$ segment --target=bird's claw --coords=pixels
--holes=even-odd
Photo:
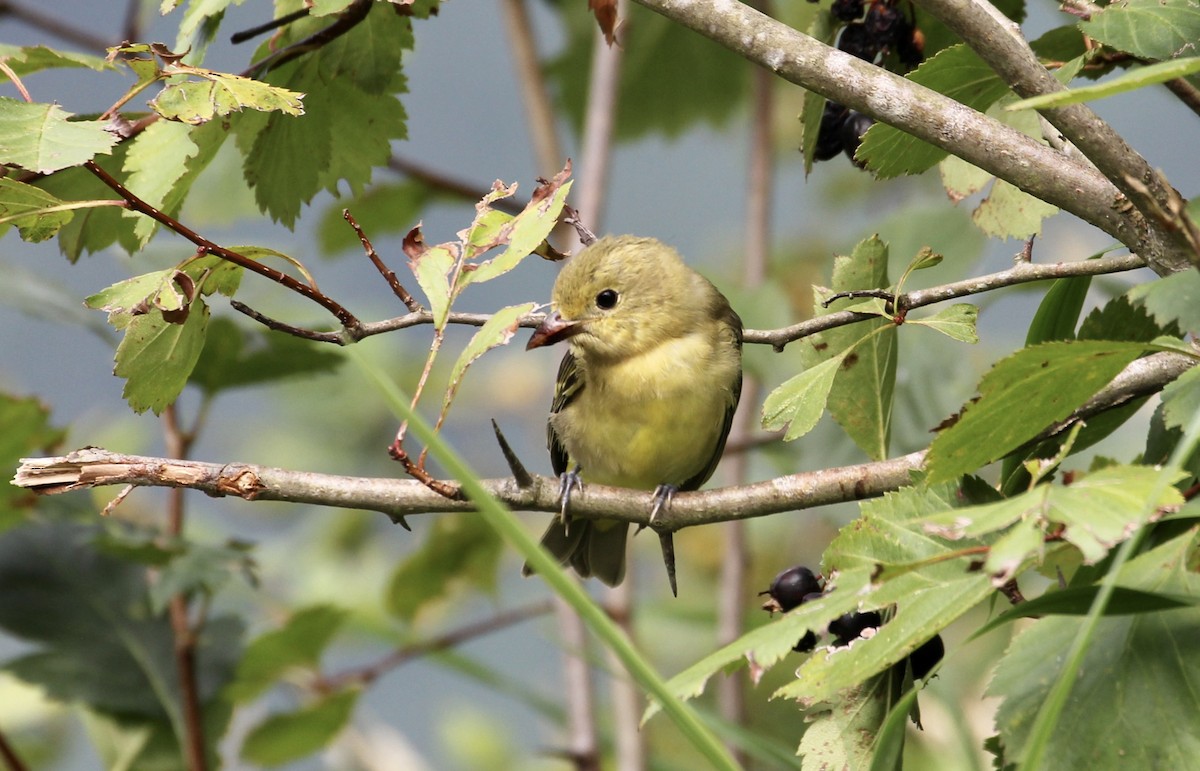
[[[568,513],[568,508],[572,491],[575,490],[582,492],[583,486],[580,474],[581,469],[577,466],[576,468],[563,473],[560,478],[560,522],[565,527],[569,526],[570,520]]]
[[[654,503],[650,513],[648,524],[653,526],[656,522],[660,513],[665,510],[669,510],[674,495],[678,489],[675,485],[663,484],[657,487],[654,493]],[[639,530],[647,526],[643,525]]]

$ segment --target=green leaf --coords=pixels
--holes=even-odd
[[[1200,271],[1186,270],[1159,279],[1136,286],[1129,291],[1128,295],[1132,300],[1142,303],[1159,322],[1164,325],[1175,323],[1184,331],[1193,335],[1200,334]]]
[[[337,736],[349,721],[361,691],[355,689],[325,696],[318,701],[297,711],[273,715],[252,729],[242,745],[242,757],[252,763],[269,766],[276,766],[303,758],[322,749]]]
[[[804,716],[812,724],[804,731],[798,751],[804,761],[803,768],[826,769],[861,769],[869,766],[874,756],[875,738],[891,707],[892,678],[886,673],[865,680],[844,695],[830,710]]]
[[[1058,212],[1058,208],[1024,192],[1004,180],[997,179],[993,184],[988,196],[973,213],[973,220],[985,233],[1001,238],[1027,238],[1041,233],[1041,222]]]
[[[1171,59],[1187,51],[1194,51],[1200,36],[1200,9],[1187,0],[1125,0],[1119,4],[1112,4],[1093,14],[1089,20],[1080,22],[1079,27],[1086,35],[1105,45],[1131,54],[1135,57],[1157,61]]]
[[[152,206],[161,209],[176,184],[188,172],[188,161],[201,151],[192,140],[190,128],[183,124],[156,120],[131,141],[125,161],[124,168],[128,175],[126,187]],[[124,215],[137,221],[134,231],[141,244],[145,244],[158,226],[156,221],[138,212],[127,211]]]
[[[170,323],[156,310],[133,316],[125,330],[125,336],[116,352],[114,374],[127,380],[123,395],[134,412],[143,412],[149,409],[158,414],[179,396],[203,349],[209,313],[208,305],[198,298],[193,302],[184,323]]]
[[[1118,765],[1131,768],[1188,768],[1200,754],[1200,738],[1194,730],[1195,694],[1200,692],[1200,659],[1191,654],[1200,620],[1200,607],[1101,618],[1046,753],[1055,767],[1063,769]],[[998,667],[987,692],[1002,699],[995,721],[1008,757],[1021,757],[1035,718],[1047,698],[1083,619],[1055,615],[1040,620],[1016,638]],[[1158,594],[1200,595],[1200,575],[1194,572],[1197,536],[1194,530],[1130,561],[1120,571],[1120,586]]]
[[[0,178],[0,217],[7,221],[1,231],[10,223],[16,225],[22,239],[29,242],[41,242],[53,237],[70,221],[74,214],[66,202],[37,187],[7,178]]]
[[[1103,305],[1092,310],[1083,320],[1079,327],[1078,338],[1130,342],[1153,342],[1164,335],[1179,336],[1179,329],[1172,321],[1161,325],[1143,305],[1134,305],[1129,295],[1117,295]]]
[[[824,96],[813,91],[805,90],[801,116],[803,131],[800,149],[804,159],[805,175],[810,174],[813,166],[813,156],[819,135],[820,125],[826,101]],[[806,33],[814,39],[832,46],[836,30],[832,14],[821,8],[815,15]]]
[[[33,645],[32,650],[6,664],[8,671],[27,682],[41,686],[52,699],[127,718],[169,721],[179,737],[183,735],[180,694],[171,625],[165,616],[148,614],[146,569],[141,565],[114,558],[96,549],[93,543],[99,528],[63,522],[43,522],[12,529],[0,535],[0,629]],[[228,616],[208,619],[197,639],[196,675],[200,703],[209,703],[228,680],[240,653],[241,623]]]
[[[82,164],[101,153],[108,153],[117,142],[117,137],[106,129],[106,123],[99,121],[69,121],[71,115],[55,104],[26,103],[9,97],[0,97],[0,163],[19,166],[29,171],[46,174]]]
[[[926,461],[929,485],[951,480],[962,474],[970,473],[1014,450],[1054,423],[1067,417],[1114,378],[1122,369],[1147,349],[1143,344],[1096,341],[1063,341],[1026,348],[1000,361],[980,380],[978,400],[966,406],[957,422],[934,438]]]
[[[979,310],[976,306],[966,303],[958,303],[943,309],[931,316],[923,318],[917,318],[907,317],[906,323],[929,327],[956,340],[967,343],[976,344],[979,340],[976,328],[976,324]]]
[[[188,543],[182,551],[173,557],[159,570],[158,579],[150,588],[149,599],[153,613],[164,613],[172,596],[176,594],[191,595],[199,592],[211,597],[232,578],[237,574],[249,577],[253,563],[247,552],[247,547],[238,545],[216,546]]]
[[[195,125],[247,108],[264,112],[278,112],[296,117],[304,113],[303,94],[241,76],[188,67],[173,67],[165,72],[171,74],[175,72],[199,77],[203,79],[167,85],[149,104],[160,115],[169,120]]]
[[[992,619],[973,634],[972,638],[978,637],[998,627],[1021,618],[1038,618],[1049,615],[1086,616],[1100,590],[1100,586],[1088,585],[1054,590],[1016,605]],[[1103,616],[1121,616],[1156,612],[1200,605],[1200,595],[1155,592],[1117,586],[1104,607]]]
[[[58,233],[57,243],[62,253],[73,263],[84,253],[97,253],[117,243],[131,252],[139,248],[134,232],[136,221],[125,217],[122,206],[102,206],[78,210]],[[115,203],[120,200],[112,190],[86,168],[71,167],[37,180],[35,186],[60,199],[70,201],[93,200],[110,200]],[[101,164],[112,173],[123,165],[129,143],[122,143],[113,148],[112,158]],[[117,180],[123,180],[123,174],[116,173]]]
[[[203,350],[188,381],[211,395],[229,389],[259,385],[299,376],[309,376],[332,372],[342,365],[344,358],[329,346],[275,332],[244,331],[229,319],[217,318],[210,323]]]
[[[538,304],[531,302],[523,304],[505,307],[493,313],[472,338],[452,367],[443,401],[442,416],[446,414],[456,394],[468,367],[489,350],[509,342],[517,330],[519,317],[531,312]]]
[[[786,381],[767,396],[762,409],[762,426],[768,430],[776,430],[788,426],[784,441],[791,441],[809,432],[816,424],[824,410],[835,378],[845,355],[823,361]]]
[[[445,244],[427,249],[409,260],[409,265],[428,300],[433,315],[435,328],[440,329],[444,328],[450,307],[450,274],[457,262],[457,254],[450,249],[458,250],[455,244]]]
[[[1085,299],[1091,285],[1092,276],[1078,276],[1055,280],[1047,291],[1030,324],[1026,337],[1026,346],[1048,342],[1073,339]]]
[[[0,433],[0,467],[11,471],[18,466],[20,458],[49,451],[59,444],[65,438],[65,430],[54,428],[50,425],[50,410],[34,397],[19,398],[8,394],[0,394],[0,426],[5,427]],[[0,486],[0,532],[21,521],[22,510],[33,508],[36,498],[25,490],[9,484]]]
[[[286,623],[278,629],[262,634],[248,645],[242,658],[238,663],[236,674],[224,693],[235,702],[244,703],[257,697],[295,668],[312,669],[316,667],[322,654],[346,620],[347,612],[331,605],[314,605],[295,610]]]
[[[1008,88],[988,65],[967,46],[961,44],[940,51],[907,76],[908,79],[952,98],[976,110],[983,111],[1008,92]],[[876,123],[864,136],[855,157],[866,162],[879,178],[889,178],[906,174],[918,174],[931,168],[947,156],[947,152],[885,124]]]
[[[0,57],[17,76],[24,76],[33,72],[54,68],[86,68],[96,71],[115,69],[115,65],[109,62],[105,58],[76,52],[56,50],[43,45],[27,46],[17,46],[6,44],[0,44]],[[0,79],[7,80],[7,76],[0,72]]]
[[[822,362],[835,359],[840,362],[832,387],[828,390],[828,411],[861,450],[874,459],[887,458],[897,359],[895,324],[887,317],[858,324],[831,329],[805,339],[801,346],[802,360],[811,371]],[[848,309],[854,305],[854,299],[835,300],[827,310],[822,302],[834,293],[887,287],[888,247],[877,237],[873,236],[857,244],[850,256],[835,257],[831,289],[814,291],[814,313],[818,315]],[[798,432],[795,421],[787,434],[789,439],[807,432],[817,422],[814,417],[808,427]],[[825,391],[812,394],[813,399],[825,400]],[[811,405],[819,409],[822,405],[812,401]]]
[[[436,601],[444,598],[463,585],[471,585],[490,591],[494,589],[496,571],[502,551],[502,542],[493,530],[477,516],[469,514],[453,514],[438,517],[421,548],[399,565],[391,578],[387,598],[389,611],[405,622],[412,622],[421,609]]]
[[[1118,76],[1095,85],[1035,96],[1015,102],[1005,108],[1011,111],[1057,107],[1105,98],[1141,88],[1192,75],[1200,71],[1200,57],[1191,57],[1138,67]]]
[[[1025,518],[1037,519],[1047,531],[1050,524],[1063,526],[1061,538],[1079,548],[1088,564],[1095,563],[1147,521],[1143,518],[1142,505],[1156,490],[1159,471],[1153,467],[1114,465],[1093,472],[1067,486],[1041,485],[1021,495],[992,504],[970,508],[961,508],[926,517],[919,522],[924,530],[954,540],[965,537],[975,539],[1007,527]],[[1154,507],[1161,508],[1182,504],[1182,497],[1176,489],[1168,487],[1153,501]],[[1042,546],[1040,540],[1034,545],[1039,552]]]
[[[567,181],[539,200],[532,201],[527,208],[513,219],[508,247],[499,256],[481,263],[472,271],[464,273],[462,287],[468,282],[479,283],[503,275],[514,268],[546,239],[556,225],[572,183]],[[472,239],[477,236],[472,232]]]
[[[1162,416],[1166,427],[1184,428],[1194,415],[1200,412],[1200,367],[1193,367],[1165,387],[1162,392]]]

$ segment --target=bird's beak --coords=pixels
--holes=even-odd
[[[535,348],[554,344],[571,337],[582,331],[582,324],[578,321],[570,321],[563,319],[559,313],[555,311],[548,314],[540,326],[534,332],[527,344],[526,349],[529,350]]]

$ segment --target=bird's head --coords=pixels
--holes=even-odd
[[[703,278],[687,267],[674,249],[655,239],[628,236],[602,238],[585,249],[567,263],[557,278],[552,295],[551,311],[529,340],[527,349],[549,345],[569,339],[586,355],[601,359],[627,357],[649,350],[664,341],[685,335],[703,318],[713,314],[711,294],[720,297]]]

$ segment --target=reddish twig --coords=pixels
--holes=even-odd
[[[0,759],[3,760],[8,771],[29,771],[29,767],[16,752],[3,733],[4,732],[0,732]]]
[[[398,437],[388,448],[389,456],[401,463],[407,474],[434,492],[450,500],[459,501],[466,500],[459,485],[434,478],[421,464],[414,463],[402,446],[401,441]]]
[[[366,235],[348,209],[343,209],[342,215],[349,225],[354,229],[367,256],[387,282],[392,291],[404,304],[410,312],[420,312],[424,309],[419,302],[404,288],[393,271],[384,264]]]

